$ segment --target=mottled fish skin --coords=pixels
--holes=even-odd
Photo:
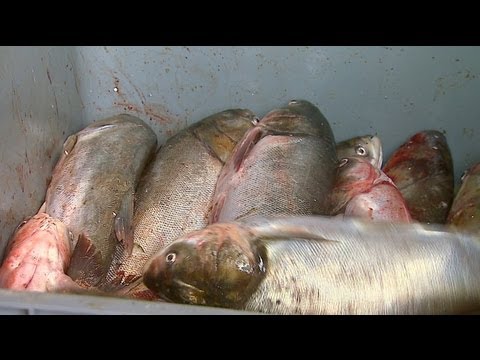
[[[462,177],[462,181],[459,189],[455,197],[448,216],[447,219],[447,224],[460,231],[468,232],[480,235],[480,162],[466,171]]]
[[[392,179],[402,194],[406,202],[413,219],[423,223],[436,223],[441,224],[445,223],[454,196],[454,182],[453,163],[447,140],[441,132],[433,130],[428,130],[417,133],[395,151],[383,168],[386,175]]]
[[[346,216],[360,217],[374,221],[407,222],[412,221],[408,208],[400,192],[391,179],[383,173],[383,171],[371,164],[368,158],[360,157],[349,157],[341,160],[337,170],[335,185],[330,195],[330,198],[332,210],[331,215],[343,214]]]
[[[123,260],[118,270],[109,273],[109,281],[112,288],[126,286],[141,277],[144,264],[152,255],[171,242],[186,233],[206,226],[215,185],[221,169],[237,142],[249,128],[253,127],[256,117],[249,109],[230,109],[212,115],[190,126],[171,138],[160,148],[151,164],[147,168],[141,179],[136,196],[136,207],[134,217],[134,246],[132,256]]]
[[[325,214],[329,212],[327,196],[332,189],[337,162],[334,137],[330,125],[316,106],[305,100],[293,100],[285,107],[273,110],[263,117],[255,127],[249,130],[238,144],[223,168],[217,182],[209,223],[237,220],[257,215],[300,214]]]
[[[55,291],[62,288],[65,283],[74,283],[65,273],[70,261],[71,234],[62,222],[44,213],[39,213],[19,225],[12,237],[5,254],[5,258],[0,269],[0,287],[20,291],[33,291],[40,292]]]
[[[374,135],[365,135],[356,137],[337,143],[336,148],[337,156],[339,161],[344,158],[353,157],[357,156],[366,159],[374,166],[381,169],[383,158],[383,150],[380,138]]]
[[[52,179],[47,191],[46,200],[46,213],[62,221],[74,235],[72,263],[68,273],[73,279],[84,286],[98,286],[103,282],[110,267],[114,266],[113,259],[115,251],[122,247],[128,252],[132,242],[132,222],[135,190],[140,176],[148,161],[154,153],[157,143],[156,135],[148,125],[138,118],[127,114],[122,114],[93,123],[81,131],[69,137],[64,144],[64,153],[54,169]]]
[[[339,219],[320,216],[298,216],[279,218],[266,218],[240,223],[217,223],[178,239],[153,257],[145,266],[144,284],[166,300],[172,302],[232,308],[272,314],[327,314],[331,315],[354,314],[463,314],[480,309],[480,243],[471,235],[445,231],[444,227],[418,224],[379,223],[356,219]]]

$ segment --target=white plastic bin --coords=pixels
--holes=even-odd
[[[23,218],[33,214],[43,201],[49,177],[62,149],[63,142],[68,135],[79,130],[92,121],[123,112],[134,114],[146,121],[156,131],[160,144],[184,127],[220,110],[233,107],[246,107],[261,115],[293,98],[304,98],[316,104],[330,122],[337,141],[361,134],[377,133],[383,142],[385,159],[412,134],[423,129],[438,129],[445,132],[454,159],[456,182],[467,167],[480,160],[480,149],[477,144],[480,131],[480,47],[375,47],[0,47],[0,257],[14,229]],[[0,289],[0,313],[146,313],[226,313],[218,309],[70,295],[15,293]]]

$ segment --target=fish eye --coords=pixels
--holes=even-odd
[[[347,164],[349,160],[347,159],[349,158],[344,158],[342,159],[341,159],[339,164],[338,167],[342,167]]]
[[[166,259],[165,257],[167,263],[170,264],[174,263],[176,259],[176,254],[174,253],[170,253],[166,255]]]
[[[255,125],[256,125],[260,122],[260,118],[256,116],[255,116],[252,121],[252,124]]]
[[[355,150],[357,155],[364,156],[365,156],[367,152],[363,146],[357,146]]]
[[[290,101],[289,104],[289,105],[293,105],[298,103],[298,101],[294,99]]]

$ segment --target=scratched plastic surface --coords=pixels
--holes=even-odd
[[[480,47],[378,47],[0,47],[0,259],[14,227],[25,217],[32,215],[42,203],[50,173],[57,160],[66,137],[91,122],[121,112],[134,114],[148,122],[157,134],[161,143],[187,125],[215,112],[232,107],[248,107],[260,116],[293,98],[305,98],[318,106],[330,122],[337,141],[361,134],[377,133],[383,142],[385,159],[412,134],[423,129],[434,128],[445,132],[453,156],[457,182],[464,169],[480,160],[477,143],[480,130],[480,104],[477,99],[480,88]],[[39,313],[34,310],[29,311],[2,305],[4,293],[0,291],[0,311]]]

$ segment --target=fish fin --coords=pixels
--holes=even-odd
[[[222,210],[224,202],[225,202],[226,194],[224,193],[220,193],[222,194],[219,194],[213,205],[211,210],[209,219],[208,224],[212,224],[217,222],[219,218],[221,210]]]
[[[231,158],[227,161],[229,164],[230,170],[234,170],[235,172],[239,170],[244,160],[248,154],[257,142],[264,136],[264,132],[262,128],[257,126],[248,130],[248,131],[243,138],[237,145],[232,153]]]
[[[47,292],[54,292],[67,293],[79,291],[84,291],[86,290],[77,283],[69,276],[65,274],[62,274],[52,282],[47,283],[47,287],[46,285]]]
[[[37,212],[36,215],[43,213],[47,212],[46,211],[46,203],[45,200]]]
[[[209,224],[213,223],[217,221],[225,200],[225,193],[227,192],[230,185],[230,179],[234,173],[239,171],[246,157],[254,146],[264,135],[264,131],[262,127],[256,126],[247,131],[244,136],[235,147],[232,153],[223,167],[218,177],[215,190],[211,214],[209,217]]]
[[[337,240],[329,239],[326,234],[325,228],[331,229],[346,221],[343,216],[333,217],[308,215],[306,216],[295,216],[259,217],[251,218],[245,221],[253,234],[255,239],[261,241],[262,239],[275,240],[282,240],[296,238],[310,240],[314,240],[330,242],[337,242]]]
[[[53,284],[47,284],[47,292],[62,293],[82,295],[109,296],[113,296],[106,292],[100,290],[94,287],[91,287],[85,284],[83,286],[73,280],[67,275],[64,274],[56,279]],[[118,293],[117,297],[122,297],[122,295]],[[123,297],[127,298],[126,296]]]
[[[63,145],[63,151],[66,156],[68,156],[68,155],[73,149],[74,148],[78,138],[76,134],[72,134],[74,135],[70,135],[65,141]]]
[[[143,284],[143,276],[139,276],[134,278],[133,277],[125,284],[118,283],[115,285],[112,284],[110,288],[109,288],[114,294],[119,295],[126,295],[132,291],[139,286]]]
[[[99,289],[106,292],[115,294],[120,296],[125,295],[134,287],[138,285],[138,284],[142,282],[143,277],[139,275],[125,275],[124,271],[119,271],[113,279],[106,282],[100,284]]]
[[[332,216],[338,215],[343,213],[346,207],[351,199],[346,193],[331,193],[331,198],[330,203],[331,209],[329,214]]]
[[[115,235],[118,242],[122,245],[124,254],[127,258],[131,255],[133,250],[133,223],[134,201],[134,193],[126,195],[123,200],[119,211],[115,218],[114,229],[115,227]]]
[[[72,254],[70,264],[67,273],[73,280],[84,282],[90,286],[95,286],[102,278],[104,276],[101,264],[101,254],[97,251],[95,246],[89,237],[89,236],[82,232],[79,236],[77,243]]]

